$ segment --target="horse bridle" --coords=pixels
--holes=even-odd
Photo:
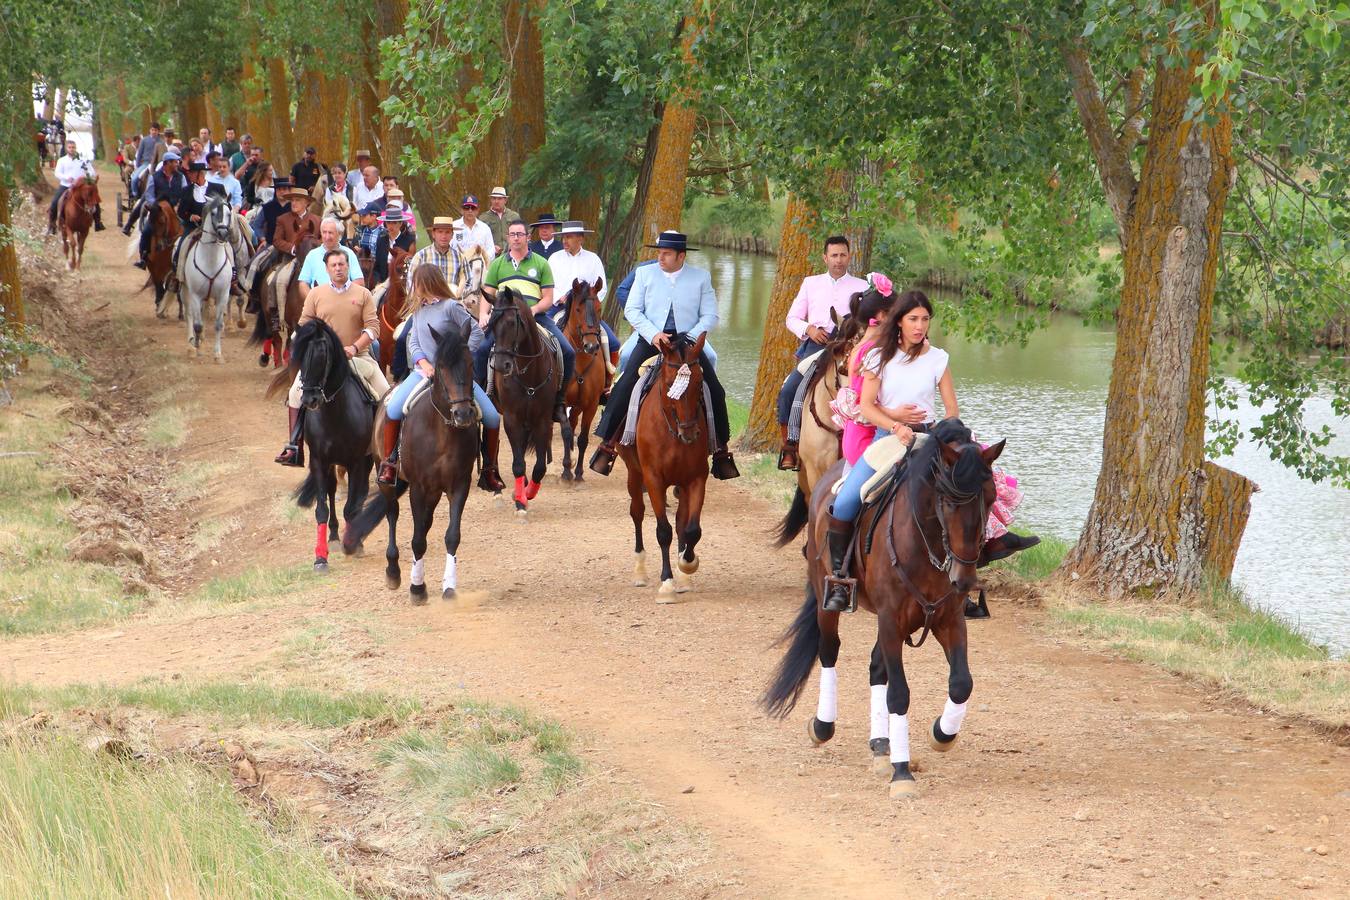
[[[460,426],[454,424],[452,417],[456,408],[474,403],[472,389],[469,390],[467,396],[457,399],[450,398],[448,387],[442,383],[441,371],[438,367],[434,373],[430,387],[430,395],[429,400],[433,409],[442,420],[443,424],[450,428],[463,428],[472,427],[472,425]],[[437,404],[438,388],[444,394],[446,402],[451,406],[449,415]],[[474,423],[478,420],[475,416]]]
[[[500,341],[494,341],[492,355],[510,356],[514,364],[511,374],[529,397],[533,397],[539,389],[545,386],[551,378],[553,361],[552,353],[546,342],[540,340],[540,350],[536,353],[530,354],[524,353],[514,347],[507,347]],[[520,375],[520,360],[532,361],[544,356],[548,356],[548,366],[540,383],[532,387],[526,384]],[[518,324],[524,329],[539,327],[532,318],[527,322],[514,302],[507,306],[494,306],[489,322],[489,331],[493,330],[494,324],[508,312],[514,315]]]
[[[584,327],[578,327],[577,332],[578,340],[574,345],[574,349],[577,354],[592,357],[593,353],[586,352],[582,349],[584,339],[589,336],[595,338],[598,348],[601,344],[601,330],[598,318],[595,319],[595,325],[591,327],[590,317],[594,316],[594,307],[589,292],[586,297],[581,300],[570,298],[572,304],[585,304],[582,311]],[[581,373],[581,366],[578,365],[575,377],[578,385],[584,384],[584,377]],[[570,311],[567,319],[570,321]]]
[[[346,366],[346,372],[343,371],[343,366],[339,368],[337,383],[330,392],[327,390],[333,368],[333,356],[330,343],[326,338],[315,337],[314,349],[322,345],[325,349],[323,373],[317,388],[321,401],[325,405],[331,402],[338,394],[346,382],[350,368]],[[345,362],[345,350],[342,354]],[[302,376],[302,386],[304,381]]]
[[[669,362],[662,356],[662,372],[659,387],[661,395],[659,399],[665,423],[669,434],[681,443],[691,445],[697,440],[703,421],[701,382],[699,394],[694,405],[694,415],[687,421],[681,420],[672,405],[667,403],[669,386],[665,372],[666,368],[678,368],[684,365],[683,361],[677,365]],[[685,429],[694,428],[692,433],[686,440]]]

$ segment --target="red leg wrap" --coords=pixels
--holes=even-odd
[[[315,553],[316,559],[328,560],[328,526],[326,522],[317,525],[317,536],[315,548]]]

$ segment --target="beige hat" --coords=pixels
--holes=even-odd
[[[454,218],[447,216],[437,216],[434,217],[430,226],[432,230],[442,227],[454,229]]]
[[[354,157],[358,159],[362,157],[371,158],[371,152],[367,149],[359,149],[355,151]]]
[[[508,198],[508,195],[504,186],[496,186],[491,189],[489,196],[492,197]]]

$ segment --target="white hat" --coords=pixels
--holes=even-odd
[[[508,195],[504,186],[496,186],[491,189],[489,196],[492,197],[508,198]]]
[[[560,235],[594,233],[593,230],[586,229],[583,222],[578,220],[569,220],[562,223],[561,228],[556,232]]]

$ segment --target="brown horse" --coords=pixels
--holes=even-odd
[[[319,239],[307,233],[298,239],[293,260],[282,257],[283,261],[259,276],[263,281],[260,291],[261,300],[253,333],[248,341],[249,345],[263,344],[265,357],[270,353],[274,368],[289,363],[291,337],[298,325],[304,302],[298,287],[298,276],[306,255],[322,243]],[[259,363],[265,366],[267,361],[264,357]]]
[[[569,424],[576,441],[566,441],[562,476],[563,480],[583,481],[583,462],[589,434],[604,389],[607,374],[601,337],[599,293],[603,286],[603,280],[592,286],[580,278],[571,285],[564,316],[563,331],[576,353],[575,377],[566,390],[566,404],[570,409]],[[577,461],[572,465],[574,443]]]
[[[101,201],[96,183],[91,179],[85,178],[78,181],[64,193],[59,214],[64,254],[70,271],[80,269],[83,251],[89,232],[93,225],[95,209]]]
[[[161,319],[166,317],[165,301],[167,281],[172,270],[172,251],[183,229],[175,211],[168,201],[160,199],[150,211],[150,226],[152,233],[146,267],[148,278],[145,288],[153,285],[155,292],[155,306],[156,316]],[[181,307],[178,315],[181,319]]]
[[[464,329],[438,336],[433,330],[437,348],[433,374],[425,396],[405,416],[400,441],[398,488],[383,485],[342,536],[344,549],[351,553],[383,517],[388,523],[386,582],[391,590],[399,588],[401,580],[396,530],[399,511],[398,498],[409,489],[413,528],[412,547],[414,558],[410,581],[410,594],[413,604],[426,603],[427,591],[423,573],[428,532],[442,494],[449,498],[450,512],[444,539],[447,557],[442,584],[442,598],[453,599],[457,586],[457,559],[461,521],[479,448],[479,418],[473,396],[472,358],[467,346],[473,326],[466,322]],[[374,434],[381,434],[385,413],[382,405]]]
[[[852,572],[856,577],[858,605],[878,616],[878,644],[873,653],[871,682],[875,689],[886,684],[884,710],[889,726],[885,734],[878,733],[880,691],[874,690],[872,750],[875,765],[889,757],[892,798],[913,794],[917,788],[910,770],[908,717],[909,693],[902,662],[903,646],[920,647],[930,631],[938,638],[949,664],[949,694],[944,711],[929,731],[929,746],[940,753],[954,748],[972,690],[962,600],[976,585],[976,568],[983,546],[987,508],[996,498],[991,465],[1004,449],[1004,441],[983,450],[959,419],[948,419],[936,425],[923,444],[910,452],[903,477],[878,504],[864,510],[857,523]],[[808,573],[805,602],[782,640],[791,642],[761,702],[770,714],[782,718],[793,709],[818,658],[822,670],[817,714],[807,723],[810,740],[819,746],[834,735],[837,707],[835,670],[839,649],[839,612],[824,612],[819,600],[825,593],[830,564],[825,549],[834,469],[817,485],[811,504],[811,526],[806,550]],[[916,643],[911,634],[923,629]]]
[[[496,295],[486,330],[495,338],[490,359],[490,372],[494,380],[496,397],[513,455],[512,469],[515,480],[514,498],[517,515],[523,518],[532,499],[538,494],[551,452],[552,427],[562,372],[550,346],[543,339],[531,309],[520,294],[508,288],[502,288]],[[532,447],[536,458],[528,482],[525,477],[525,452]],[[567,421],[563,419],[564,441],[569,440]]]
[[[689,576],[698,570],[699,562],[695,549],[701,537],[700,517],[709,473],[709,422],[703,399],[703,381],[699,358],[706,337],[702,333],[694,342],[681,333],[673,337],[659,358],[659,371],[649,392],[639,403],[635,443],[619,446],[619,453],[628,471],[627,487],[630,498],[630,513],[635,531],[634,586],[644,586],[647,582],[642,526],[644,514],[643,490],[651,501],[662,558],[661,580],[657,603],[675,603],[675,595],[690,590]],[[673,533],[666,511],[667,488],[677,488],[678,579],[672,571],[670,549]]]
[[[380,354],[379,363],[384,371],[389,372],[394,356],[396,343],[394,333],[403,320],[406,301],[406,279],[407,268],[412,252],[391,246],[388,285],[379,310],[380,334]]]

